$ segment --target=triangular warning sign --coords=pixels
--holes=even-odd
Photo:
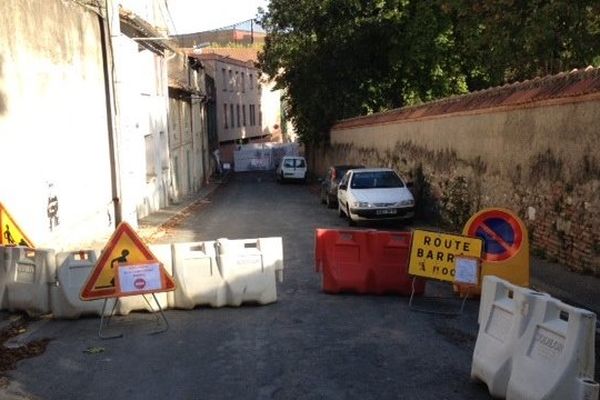
[[[116,283],[116,276],[119,265],[127,265],[146,264],[149,262],[154,262],[159,263],[160,267],[161,281],[161,288],[154,292],[160,292],[175,290],[175,283],[173,279],[166,271],[163,266],[152,253],[133,229],[130,225],[125,222],[121,222],[118,226],[106,245],[86,282],[81,290],[80,297],[83,300],[91,300],[115,297],[119,297],[119,292]]]
[[[0,229],[1,233],[0,240],[0,245],[9,246],[25,246],[30,248],[34,248],[33,242],[26,236],[22,229],[21,229],[10,215],[4,206],[0,202]]]

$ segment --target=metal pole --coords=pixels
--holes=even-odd
[[[118,140],[117,129],[118,125],[115,107],[112,106],[115,104],[114,76],[112,67],[114,64],[112,45],[112,39],[110,35],[111,28],[108,21],[110,14],[108,0],[106,2],[106,12],[104,18],[99,17],[103,67],[107,118],[109,153],[111,181],[111,192],[114,211],[114,222],[116,227],[122,220],[122,213],[120,199],[121,195],[120,190],[120,184],[118,154]]]

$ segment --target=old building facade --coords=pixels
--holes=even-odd
[[[136,226],[141,218],[201,186],[211,173],[207,164],[206,113],[199,84],[184,79],[185,105],[173,104],[174,111],[170,114],[168,64],[178,53],[187,67],[187,56],[177,52],[168,39],[163,1],[111,0],[104,2],[53,0],[11,0],[0,2],[0,138],[3,154],[2,159],[7,171],[0,179],[0,201],[37,246],[59,249],[71,249],[107,236],[121,220]],[[189,130],[179,136],[191,138],[192,142],[170,142],[170,119],[189,120]],[[189,76],[198,75],[200,71],[194,70]],[[174,166],[175,156],[181,165]]]

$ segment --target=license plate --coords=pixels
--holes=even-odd
[[[380,210],[376,210],[376,215],[393,215],[397,214],[397,210],[395,209],[382,209]]]

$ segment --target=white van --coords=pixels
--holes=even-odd
[[[278,182],[282,182],[286,180],[300,180],[305,182],[307,177],[307,164],[305,158],[300,156],[283,156],[280,163],[277,167],[276,172]]]

